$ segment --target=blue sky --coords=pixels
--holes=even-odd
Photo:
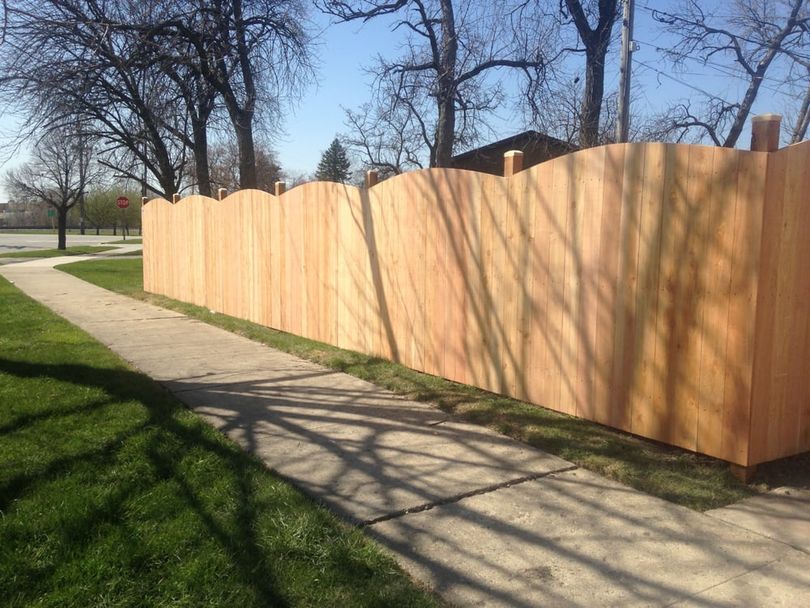
[[[357,23],[329,25],[329,20],[323,15],[313,14],[314,25],[320,30],[318,83],[310,87],[293,107],[289,108],[283,121],[283,132],[276,135],[273,145],[282,167],[292,175],[309,174],[314,172],[321,154],[337,134],[345,131],[343,107],[355,109],[369,99],[371,78],[364,70],[378,53],[394,58],[403,33],[391,30],[392,19],[373,20],[365,24]],[[637,0],[634,37],[641,47],[634,54],[633,88],[634,102],[633,111],[649,115],[676,101],[697,94],[688,86],[709,90],[712,94],[731,99],[740,99],[741,83],[711,68],[694,63],[685,73],[674,72],[656,49],[657,45],[666,46],[667,41],[651,18],[650,6],[666,10],[673,3],[668,1]],[[494,129],[498,139],[524,130],[527,126],[512,106],[499,110]],[[754,112],[783,112],[786,102],[764,89]],[[605,92],[614,91],[618,85],[618,44],[611,49]],[[26,153],[22,150],[15,154],[4,153],[0,158],[6,161],[0,170],[4,171],[24,160]],[[16,123],[13,117],[0,117],[0,132],[7,137],[14,133]],[[740,146],[747,145],[749,136],[745,134],[740,140]],[[0,183],[0,200],[5,200],[4,186]],[[688,82],[687,86],[675,80]]]
[[[315,22],[324,29],[321,42],[319,81],[289,113],[284,122],[285,133],[275,144],[282,166],[293,174],[312,173],[322,153],[336,134],[345,131],[343,107],[355,109],[369,99],[371,79],[363,70],[378,53],[394,58],[401,33],[392,31],[391,20],[374,20],[362,25],[358,23],[339,24],[328,27],[328,19],[316,15]],[[699,94],[697,88],[727,99],[741,99],[745,84],[714,69],[694,62],[682,73],[674,71],[657,48],[666,46],[667,38],[652,18],[651,8],[665,10],[675,3],[667,0],[637,0],[634,38],[640,45],[634,56],[633,81],[633,110],[643,114],[653,114],[676,101]],[[527,126],[512,107],[503,107],[496,120],[497,139],[525,130]],[[786,101],[777,98],[766,87],[754,109],[756,113],[782,113]],[[610,93],[618,88],[618,45],[612,46],[605,90]],[[740,146],[747,146],[750,135],[746,132],[740,140]],[[718,6],[729,6],[724,1]]]

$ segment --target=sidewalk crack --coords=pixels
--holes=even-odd
[[[558,474],[573,471],[580,468],[576,465],[565,467],[546,472],[533,474],[480,488],[435,501],[400,510],[360,522],[357,527],[363,528],[402,517],[411,514],[420,513],[441,506],[458,502],[464,499],[494,492],[498,490]]]

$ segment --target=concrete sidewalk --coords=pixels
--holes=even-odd
[[[404,567],[452,603],[464,606],[793,606],[810,604],[810,496],[801,495],[783,510],[743,509],[749,521],[723,509],[712,515],[700,514],[646,495],[583,470],[563,460],[515,442],[486,429],[456,421],[426,404],[408,401],[358,379],[323,368],[176,313],[108,292],[51,268],[71,257],[2,266],[0,273],[30,295],[91,334],[135,366],[167,386],[176,396],[275,470],[350,521],[363,526],[398,558]],[[794,528],[786,539],[762,529],[763,518],[750,515],[758,510],[768,515],[767,530],[779,529],[778,518],[790,519]]]

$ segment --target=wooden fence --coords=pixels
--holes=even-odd
[[[431,169],[398,176],[367,189],[322,182],[305,184],[279,196],[253,190],[240,191],[220,201],[193,195],[176,203],[154,200],[144,208],[144,289],[337,346],[384,357],[425,372],[514,397],[634,433],[747,466],[810,449],[810,141],[771,153],[658,143],[609,145],[557,158],[507,178],[453,169]]]

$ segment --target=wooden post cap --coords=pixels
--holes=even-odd
[[[763,114],[752,117],[752,132],[750,149],[753,151],[766,152],[772,152],[779,149],[780,130],[781,122],[781,116],[777,114]]]
[[[225,188],[219,188],[218,191],[218,200],[222,201],[227,195],[227,189]]]
[[[374,170],[368,170],[366,173],[366,188],[370,188],[378,183],[379,177],[378,171]]]
[[[282,181],[276,181],[274,184],[275,195],[280,196],[285,193],[286,189],[286,182]]]
[[[148,198],[146,197],[141,197],[141,199],[142,207],[146,205],[148,201]]]
[[[772,113],[767,113],[763,114],[756,115],[752,117],[752,123],[763,122],[770,122],[772,121],[781,122],[782,116],[778,114]]]
[[[180,198],[180,197],[179,193],[174,193],[172,196],[172,203],[175,204],[179,202]]]
[[[504,153],[504,177],[510,177],[523,169],[523,152],[519,150],[511,150]]]

